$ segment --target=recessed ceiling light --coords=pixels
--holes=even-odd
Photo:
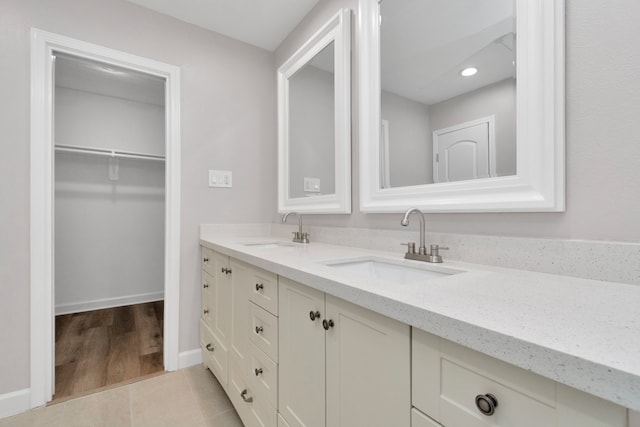
[[[476,68],[472,67],[468,67],[460,71],[460,75],[464,77],[467,77],[475,75],[478,71]]]

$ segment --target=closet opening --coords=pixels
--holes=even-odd
[[[61,52],[54,52],[53,132],[54,140],[54,198],[53,202],[55,351],[54,358],[54,401],[164,371],[163,341],[165,282],[165,155],[166,145],[165,78]]]

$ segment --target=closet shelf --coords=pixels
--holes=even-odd
[[[125,158],[142,159],[160,161],[165,161],[165,156],[156,155],[143,153],[131,152],[98,148],[64,145],[55,144],[55,151],[89,154],[109,157],[118,158]]]

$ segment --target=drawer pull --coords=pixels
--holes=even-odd
[[[316,310],[317,311],[311,311],[309,312],[309,316],[311,321],[315,321],[315,320],[320,318],[320,312]]]
[[[255,375],[256,376],[258,376],[263,373],[263,369],[261,368],[256,368],[254,369]]]
[[[322,323],[325,330],[328,330],[334,326],[334,322],[332,319],[326,320],[328,319],[324,319]]]
[[[209,286],[206,282],[204,285],[203,283],[203,288],[209,288]]]
[[[225,267],[221,267],[221,272],[225,274],[228,274],[228,269]]]
[[[244,389],[241,393],[240,395],[244,402],[249,403],[253,402],[253,397],[246,397],[248,390],[246,389]]]
[[[210,262],[209,261],[209,258],[203,258],[203,262],[206,263]]]
[[[489,416],[494,415],[495,409],[498,405],[498,399],[492,394],[488,393],[484,395],[476,395],[475,402],[478,409],[483,415]]]
[[[264,289],[264,285],[261,283],[256,283],[255,287],[256,291],[260,291],[260,290]]]
[[[206,349],[211,352],[213,352],[215,350],[214,346],[210,343],[209,342],[206,346]]]
[[[255,329],[256,334],[259,334],[264,330],[262,326],[256,326]]]
[[[205,314],[208,314],[209,313],[209,309],[207,309],[203,310],[204,315]]]

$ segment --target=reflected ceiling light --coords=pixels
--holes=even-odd
[[[460,75],[464,77],[467,77],[475,75],[478,71],[476,68],[472,67],[468,67],[460,71]]]

